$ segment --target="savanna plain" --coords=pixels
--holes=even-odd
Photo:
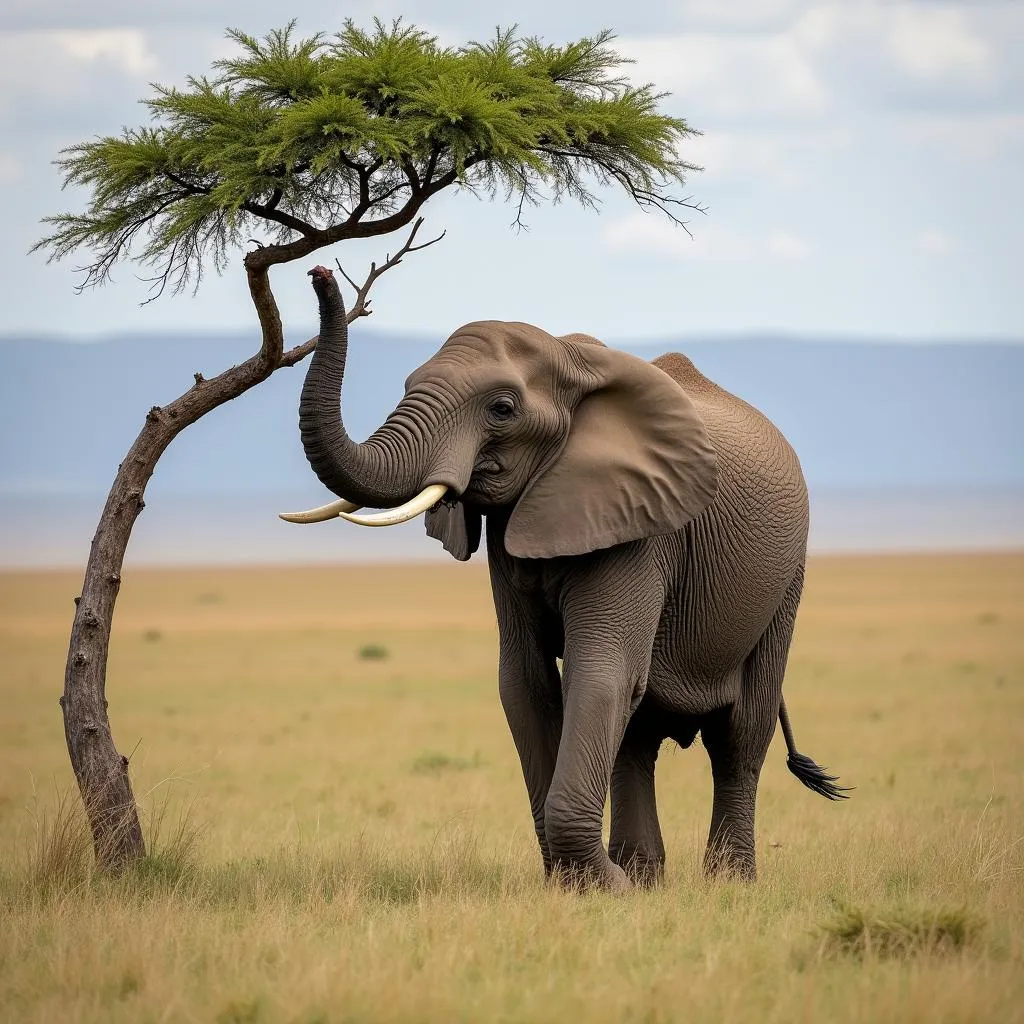
[[[830,805],[788,775],[781,735],[775,738],[762,777],[758,810],[759,882],[704,881],[699,868],[710,814],[711,777],[704,749],[663,747],[656,779],[669,862],[663,887],[619,896],[568,893],[544,885],[517,758],[495,691],[496,633],[484,566],[446,565],[126,571],[115,622],[107,691],[116,743],[131,759],[134,784],[150,835],[149,857],[117,879],[94,874],[57,708],[78,573],[0,573],[0,1020],[108,1022],[189,1021],[234,1024],[388,1021],[928,1021],[1024,1021],[1024,554],[813,558],[785,687],[799,747],[857,788],[848,802]]]

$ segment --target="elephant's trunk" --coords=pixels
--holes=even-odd
[[[420,490],[423,469],[422,428],[401,404],[382,426],[363,443],[353,442],[345,429],[341,408],[341,393],[348,349],[346,312],[337,282],[329,268],[317,267],[310,273],[319,303],[320,321],[319,339],[301,393],[299,416],[302,441],[308,461],[321,482],[340,497],[355,505],[390,507],[404,503]]]

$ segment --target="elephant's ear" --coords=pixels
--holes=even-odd
[[[564,448],[528,485],[511,515],[505,535],[505,547],[514,557],[545,558],[580,554],[647,537],[674,532],[701,513],[714,499],[717,487],[716,457],[703,422],[689,395],[659,367],[617,350],[588,345],[573,354],[592,370],[593,379],[573,415]]]
[[[442,502],[426,513],[425,522],[428,536],[440,540],[447,551],[457,560],[467,561],[479,546],[481,535],[481,515],[477,510],[468,508],[461,502],[449,505]]]

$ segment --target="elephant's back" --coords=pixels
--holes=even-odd
[[[693,397],[718,393],[727,396],[727,392],[701,373],[687,356],[676,352],[670,352],[653,359],[653,364],[665,372]]]
[[[751,512],[754,506],[767,502],[806,531],[807,501],[806,487],[797,454],[779,429],[761,411],[704,376],[684,354],[669,353],[654,360],[654,364],[668,374],[690,397],[702,418],[719,462],[719,499],[729,499],[735,507]]]
[[[683,530],[684,553],[677,612],[686,619],[679,647],[706,652],[717,651],[706,669],[712,675],[743,659],[767,626],[784,593],[805,560],[809,514],[806,488],[798,457],[783,435],[763,413],[702,375],[687,357],[674,352],[653,361],[689,394],[704,422],[718,461],[718,491],[712,504]]]

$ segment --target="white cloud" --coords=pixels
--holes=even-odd
[[[812,254],[812,247],[808,242],[789,231],[780,229],[761,237],[747,237],[716,225],[698,221],[691,223],[692,237],[663,217],[637,212],[610,222],[602,233],[602,241],[607,248],[620,252],[639,252],[689,261],[721,263],[746,263],[758,261],[789,262],[804,260]]]
[[[74,30],[46,33],[58,49],[66,55],[83,62],[112,64],[128,74],[135,76],[151,74],[158,66],[158,61],[147,45],[146,36],[140,29],[117,29]]]
[[[744,261],[752,257],[753,248],[748,241],[716,227],[701,225],[692,237],[681,228],[658,216],[637,212],[613,221],[603,229],[602,239],[607,248],[617,251],[636,251],[682,259],[695,259],[728,262]]]
[[[919,233],[914,241],[915,248],[925,253],[941,257],[949,255],[956,251],[957,247],[956,240],[949,234],[941,229],[929,228]]]
[[[32,31],[0,32],[0,109],[18,109],[24,116],[36,105],[50,107],[57,116],[65,116],[74,104],[94,101],[96,90],[116,83],[116,89],[123,94],[127,77],[133,93],[152,79],[161,65],[144,33],[136,29],[72,31]]]
[[[687,140],[681,156],[705,169],[703,180],[713,182],[761,180],[788,189],[804,186],[814,175],[814,166],[823,159],[849,149],[852,139],[850,130],[841,126],[791,126],[785,129],[735,128],[724,130],[709,130],[707,134]]]
[[[735,35],[693,33],[659,38],[625,38],[618,41],[619,50],[637,62],[629,71],[634,80],[651,81],[673,93],[672,106],[695,116],[716,115],[730,117],[756,115],[803,117],[822,113],[829,106],[829,94],[825,83],[808,61],[796,38],[790,33]]]
[[[863,102],[874,94],[892,101],[902,90],[903,103],[912,98],[916,105],[933,95],[982,96],[993,92],[1008,63],[1012,63],[1014,26],[1003,24],[1004,19],[987,4],[970,9],[935,4],[870,2],[826,3],[813,6],[794,24],[793,35],[809,63],[824,75],[833,88],[853,102]]]
[[[892,10],[888,15],[882,33],[886,48],[900,66],[916,77],[927,80],[935,80],[953,76],[973,81],[986,81],[993,69],[994,55],[990,47],[973,33],[962,11],[955,8],[926,8],[906,6]]]
[[[730,0],[726,3],[721,0],[679,0],[673,5],[676,20],[683,25],[746,32],[769,29],[776,29],[789,23],[807,7],[807,0]]]
[[[760,22],[751,3],[714,5],[731,14],[715,23],[705,0],[683,5],[678,20],[696,19],[699,29],[619,39],[619,47],[638,62],[629,72],[636,80],[651,81],[673,93],[669,106],[693,120],[695,127],[706,128],[716,120],[760,122],[778,129],[780,121],[833,122],[842,109],[881,112],[962,106],[993,109],[1008,103],[1019,105],[1022,77],[1015,55],[1024,41],[1024,19],[996,5],[982,4],[971,7],[877,0],[768,5],[766,17]]]

